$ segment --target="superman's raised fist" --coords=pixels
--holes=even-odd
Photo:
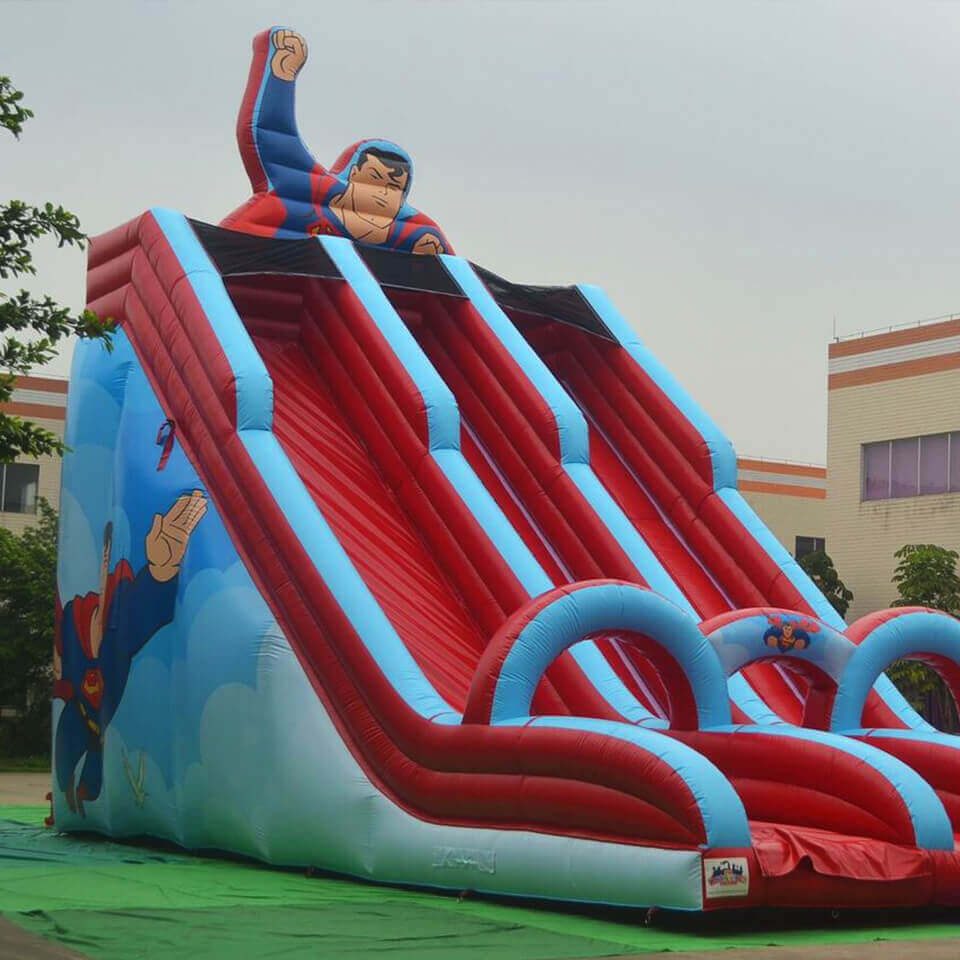
[[[272,43],[275,50],[271,62],[271,71],[278,78],[285,81],[293,81],[307,59],[307,44],[304,38],[295,31],[286,29],[277,29],[272,34]]]

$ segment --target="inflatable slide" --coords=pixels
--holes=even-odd
[[[882,674],[897,657],[923,656],[957,689],[960,623],[933,610],[887,610],[847,627],[739,496],[732,446],[647,351],[599,289],[520,286],[455,255],[444,230],[408,202],[414,167],[404,148],[380,138],[353,143],[328,170],[315,160],[296,131],[293,88],[308,53],[301,35],[279,26],[257,36],[237,136],[253,195],[217,227],[156,208],[92,241],[87,304],[120,324],[112,351],[81,343],[71,372],[63,478],[54,696],[54,804],[57,829],[164,838],[190,849],[213,849],[384,882],[562,900],[698,910],[755,905],[904,905],[959,901],[960,741],[926,726]]]

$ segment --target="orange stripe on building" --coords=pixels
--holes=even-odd
[[[790,484],[783,484],[770,482],[746,480],[742,480],[738,482],[738,487],[741,492],[756,492],[811,499],[826,499],[826,488],[808,487]]]
[[[65,407],[30,403],[11,402],[0,405],[0,412],[35,419],[58,420],[65,421]]]
[[[857,355],[871,352],[881,349],[886,349],[945,338],[960,335],[960,319],[865,336],[860,338],[828,344],[828,355],[830,359]]]
[[[855,386],[917,376],[952,369],[960,368],[960,351],[931,357],[922,358],[832,374],[828,374],[828,390],[851,386]]]
[[[737,463],[738,469],[776,474],[815,478],[826,480],[827,472],[825,467],[745,458],[738,458]]]
[[[16,378],[15,384],[15,388],[42,390],[44,391],[60,393],[66,395],[68,391],[68,383],[64,380],[51,378],[28,376],[21,376]]]

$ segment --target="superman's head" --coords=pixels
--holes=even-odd
[[[330,168],[330,172],[346,184],[345,202],[356,214],[377,226],[396,220],[402,211],[412,184],[413,174],[413,161],[405,149],[389,140],[367,138],[354,143],[344,149]]]
[[[354,209],[361,215],[368,215],[387,220],[395,220],[399,213],[409,188],[411,171],[409,160],[398,153],[375,147],[367,147],[360,151],[355,162],[349,169],[348,180],[354,191]]]

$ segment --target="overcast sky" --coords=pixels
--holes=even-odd
[[[0,138],[0,197],[60,202],[78,214],[87,233],[98,234],[158,204],[214,223],[250,195],[233,136],[254,33],[276,22],[295,27],[310,41],[310,60],[298,82],[298,116],[303,137],[324,164],[359,137],[382,135],[407,147],[418,167],[411,200],[440,223],[459,253],[518,282],[601,284],[656,354],[733,439],[740,454],[824,461],[827,347],[835,323],[842,334],[960,311],[958,78],[960,2],[680,0],[604,2],[321,2],[71,2],[0,0],[0,73],[9,74],[36,113],[20,140]],[[39,287],[80,308],[85,284],[83,254],[43,249]],[[66,355],[53,368],[66,374]]]

